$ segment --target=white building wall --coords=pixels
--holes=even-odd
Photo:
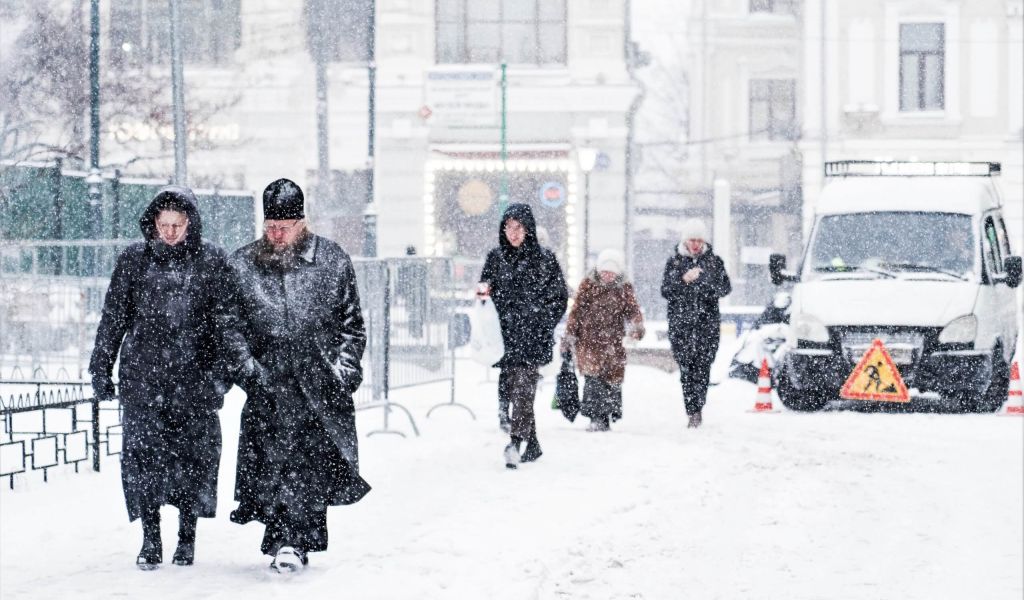
[[[608,159],[592,176],[591,247],[594,254],[605,246],[623,248],[626,113],[637,91],[628,74],[624,60],[625,0],[567,0],[567,64],[553,67],[508,66],[508,148],[513,154],[539,147],[558,150],[563,170],[581,179],[573,150],[581,144],[598,148]],[[242,2],[242,42],[233,64],[217,68],[186,66],[187,95],[236,94],[238,101],[218,115],[216,120],[238,132],[234,143],[189,151],[189,178],[222,177],[260,194],[267,183],[281,176],[293,179],[304,188],[313,215],[318,207],[313,178],[317,168],[317,132],[314,66],[306,49],[301,3],[284,0],[255,0]],[[379,255],[403,254],[407,246],[414,245],[419,253],[430,252],[431,216],[425,209],[429,161],[438,158],[438,148],[467,152],[498,151],[500,134],[498,128],[474,129],[447,127],[437,113],[426,119],[419,112],[428,104],[426,74],[439,67],[434,62],[435,37],[434,0],[381,0],[377,1],[376,194]],[[368,78],[365,65],[333,64],[329,68],[329,153],[331,170],[349,170],[367,168]],[[582,227],[578,227],[568,250],[576,259],[569,267],[575,277],[583,271]],[[471,69],[497,69],[499,65],[465,65]],[[104,162],[116,162],[119,157],[107,153]],[[169,159],[161,166],[173,168]],[[323,231],[325,224],[312,223]]]
[[[822,160],[872,159],[996,161],[1004,164],[1001,179],[1007,219],[1016,253],[1021,251],[1022,214],[1024,207],[1024,167],[1022,157],[1021,116],[1024,112],[1021,77],[1021,29],[1024,18],[1020,0],[982,0],[966,3],[949,0],[880,0],[852,3],[829,0],[808,0],[804,3],[803,56],[804,133],[800,148],[804,161],[805,235],[822,182]],[[945,24],[945,109],[938,111],[906,112],[899,111],[899,24],[911,22],[939,22]],[[826,12],[825,83],[821,77],[823,8]],[[822,93],[826,102],[825,145],[821,144]]]

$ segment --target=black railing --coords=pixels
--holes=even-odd
[[[80,463],[92,457],[92,469],[98,472],[101,467],[101,447],[105,447],[105,456],[120,454],[121,413],[118,401],[101,402],[86,393],[86,382],[75,381],[0,380],[6,392],[0,399],[0,412],[3,418],[3,440],[0,444],[0,477],[8,477],[10,488],[14,488],[14,476],[29,471],[42,470],[44,482],[48,480],[48,470],[61,465],[71,465],[77,473]]]
[[[0,304],[0,412],[5,427],[0,438],[0,477],[8,477],[13,488],[15,474],[41,469],[46,480],[47,470],[66,463],[78,470],[83,442],[92,455],[94,470],[99,470],[102,456],[120,453],[120,403],[94,401],[85,372],[109,276],[87,276],[77,270],[77,251],[87,247],[100,252],[102,244],[32,242],[0,246],[0,299],[12,300]],[[368,341],[363,359],[364,381],[354,398],[356,410],[382,409],[383,426],[370,432],[405,435],[391,427],[391,412],[404,413],[414,434],[420,433],[410,409],[390,398],[390,391],[439,382],[450,382],[450,399],[429,410],[448,405],[468,409],[454,401],[454,347],[461,342],[452,339],[452,322],[459,299],[456,269],[449,258],[412,257],[392,259],[354,259]],[[49,374],[41,367],[3,367],[4,362],[23,360],[27,357],[33,365],[51,365]],[[61,274],[39,268],[40,256],[50,256]],[[113,242],[102,251],[103,256],[115,256],[123,242]],[[92,267],[108,265],[106,260],[93,260]]]

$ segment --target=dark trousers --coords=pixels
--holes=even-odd
[[[537,384],[541,377],[536,366],[524,365],[507,365],[502,367],[499,379],[499,405],[504,400],[511,409],[511,436],[527,440],[536,433],[534,405]]]
[[[622,384],[611,384],[597,377],[585,376],[585,380],[580,409],[581,414],[593,420],[607,424],[622,418]]]
[[[499,372],[498,385],[498,414],[500,423],[505,424],[510,423],[510,413],[511,403],[509,395],[509,382],[508,384],[509,375],[506,368],[502,368]]]
[[[716,323],[714,330],[703,332],[704,336],[692,331],[688,336],[673,341],[672,348],[674,357],[680,369],[680,379],[686,412],[690,416],[702,411],[705,406],[710,377],[710,371],[719,346],[719,327]]]

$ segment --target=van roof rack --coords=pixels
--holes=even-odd
[[[1001,174],[1001,164],[997,162],[952,162],[844,160],[823,163],[825,177],[870,176],[975,176],[997,176]]]

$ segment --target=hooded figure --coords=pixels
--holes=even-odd
[[[622,385],[626,363],[626,353],[622,341],[628,332],[634,339],[641,339],[644,334],[643,319],[633,286],[623,275],[623,254],[615,249],[606,249],[599,254],[596,269],[579,284],[566,329],[566,345],[575,348],[576,367],[584,376],[584,389],[580,412],[591,420],[590,431],[608,431],[611,422],[622,418]]]
[[[569,295],[562,272],[554,253],[539,244],[536,223],[529,204],[513,203],[504,211],[499,228],[499,245],[488,253],[481,273],[482,295],[490,295],[500,318],[505,354],[497,364],[501,371],[499,378],[499,415],[503,428],[510,432],[511,440],[505,451],[506,466],[514,469],[519,462],[536,460],[541,453],[536,433],[534,402],[540,367],[550,362],[553,356],[553,331],[565,312]],[[519,445],[527,440],[526,450],[520,455]],[[510,405],[512,410],[510,422],[507,412]]]
[[[680,376],[686,411],[689,418],[688,427],[698,427],[702,421],[702,409],[705,403],[710,376],[710,369],[718,349],[720,338],[720,322],[719,299],[731,293],[731,283],[720,257],[714,254],[710,245],[706,243],[707,231],[703,223],[695,218],[683,223],[681,242],[666,263],[661,290],[662,295],[668,302],[669,338],[674,357],[680,368]]]
[[[220,248],[202,241],[202,224],[193,192],[185,187],[167,186],[159,190],[139,221],[145,241],[130,245],[119,255],[108,289],[90,363],[94,395],[103,401],[115,397],[112,370],[119,353],[120,400],[123,411],[122,481],[129,519],[142,518],[144,543],[136,564],[147,570],[162,562],[159,520],[159,506],[169,504],[179,508],[179,543],[172,561],[184,565],[193,563],[196,517],[215,517],[218,469],[221,450],[221,430],[217,411],[223,406],[226,374],[221,352],[222,338],[215,318],[224,311],[223,297],[218,293],[226,277],[226,256]]]
[[[238,506],[230,520],[242,524],[255,520],[266,525],[261,552],[275,557],[271,567],[277,571],[301,569],[308,561],[306,553],[327,550],[327,507],[358,502],[371,488],[359,475],[358,445],[353,394],[362,382],[361,359],[367,342],[353,265],[347,253],[336,243],[309,232],[305,225],[302,190],[292,182],[278,179],[264,191],[264,237],[237,250],[230,258],[232,302],[224,328],[236,379],[248,395],[242,411],[235,490]]]

